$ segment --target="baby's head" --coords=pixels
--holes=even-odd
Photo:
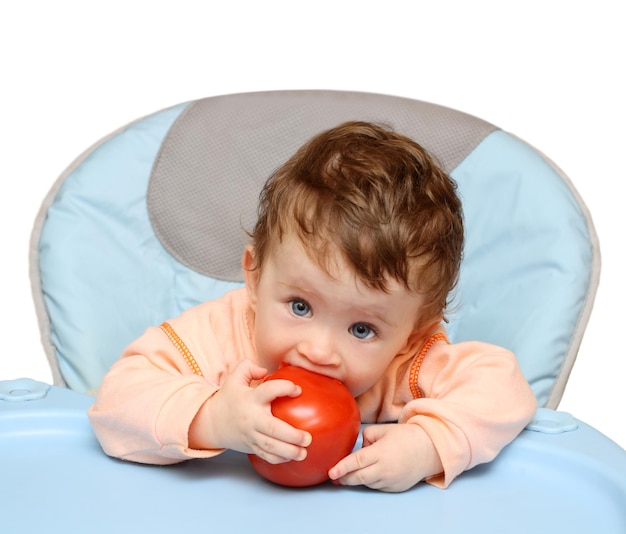
[[[251,235],[255,268],[262,269],[264,261],[283,237],[293,232],[300,240],[307,252],[328,274],[332,273],[337,252],[362,283],[368,287],[385,291],[389,280],[394,279],[409,291],[425,295],[426,304],[420,322],[441,319],[448,302],[448,295],[457,282],[463,246],[463,225],[461,204],[456,194],[456,185],[423,148],[410,139],[378,125],[364,122],[349,122],[313,137],[270,177],[261,193],[258,220]]]

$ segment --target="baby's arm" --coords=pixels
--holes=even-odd
[[[439,343],[431,348],[423,363],[418,382],[426,397],[410,401],[400,413],[399,424],[369,427],[364,434],[364,447],[340,461],[328,474],[340,484],[361,484],[389,491],[402,491],[425,479],[436,486],[447,487],[458,474],[480,463],[491,461],[530,421],[536,410],[536,400],[512,353],[501,348],[486,344],[473,342],[450,345]]]
[[[204,458],[216,455],[231,447],[247,452],[256,452],[274,463],[287,459],[304,457],[303,448],[311,441],[309,434],[293,428],[271,415],[270,404],[275,396],[300,394],[298,388],[289,381],[275,381],[252,388],[249,381],[264,377],[265,371],[244,359],[229,376],[228,367],[218,356],[204,366],[205,377],[193,374],[180,352],[165,335],[161,329],[152,327],[132,343],[105,376],[94,404],[88,412],[94,431],[104,450],[110,456],[142,463],[169,464],[192,458]],[[190,336],[184,336],[194,354],[199,354],[196,343]],[[204,340],[211,334],[206,328],[202,331]],[[206,376],[210,371],[215,376]],[[285,439],[287,443],[277,444]]]

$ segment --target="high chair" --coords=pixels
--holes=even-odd
[[[31,244],[31,281],[43,345],[53,374],[54,385],[27,382],[7,386],[32,397],[0,393],[0,414],[38,412],[37,403],[58,415],[59,431],[56,435],[48,417],[34,417],[54,438],[58,474],[74,467],[77,491],[69,519],[89,532],[140,531],[145,520],[160,532],[186,524],[235,532],[341,531],[516,532],[626,532],[626,452],[601,434],[569,414],[556,411],[578,351],[592,308],[600,273],[599,244],[589,212],[569,179],[548,157],[518,137],[472,115],[423,101],[364,92],[296,90],[225,95],[178,104],[130,123],[93,145],[76,159],[52,187],[35,222]],[[152,468],[111,460],[101,453],[84,416],[92,392],[124,347],[151,325],[157,325],[189,307],[242,285],[241,254],[255,220],[258,194],[267,177],[304,142],[317,133],[351,119],[383,123],[421,143],[457,182],[464,209],[466,242],[459,283],[455,292],[447,329],[450,341],[481,340],[513,350],[541,406],[535,421],[494,461],[463,474],[445,491],[422,484],[403,494],[389,495],[360,488],[319,487],[291,491],[255,478],[246,462],[230,451],[211,461],[193,461],[166,468]],[[109,498],[110,513],[120,512],[119,522],[94,499]],[[49,469],[48,461],[33,461],[32,469]],[[54,487],[45,482],[44,494],[55,499]],[[36,485],[43,484],[34,471],[26,476]]]

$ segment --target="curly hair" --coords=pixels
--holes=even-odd
[[[304,145],[269,178],[261,192],[256,225],[251,234],[256,268],[261,268],[274,243],[278,243],[287,232],[295,231],[309,254],[329,274],[337,249],[359,279],[368,287],[387,291],[389,276],[407,289],[427,296],[422,319],[442,318],[450,295],[458,280],[464,237],[462,209],[454,181],[437,165],[433,157],[416,142],[385,127],[367,122],[347,122],[315,136]]]

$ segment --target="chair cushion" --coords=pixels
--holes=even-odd
[[[178,314],[184,309],[242,284],[240,261],[247,231],[254,225],[258,193],[267,176],[305,141],[319,131],[351,119],[382,122],[415,139],[433,153],[458,184],[466,219],[466,251],[448,328],[452,342],[476,338],[513,349],[541,405],[556,407],[574,360],[591,309],[599,271],[598,245],[589,215],[569,181],[547,158],[518,138],[476,117],[440,106],[409,99],[374,94],[328,91],[278,91],[214,97],[174,106],[128,125],[90,148],[59,179],[44,202],[33,231],[31,273],[43,341],[57,382],[82,392],[96,386],[125,346],[148,327]]]

